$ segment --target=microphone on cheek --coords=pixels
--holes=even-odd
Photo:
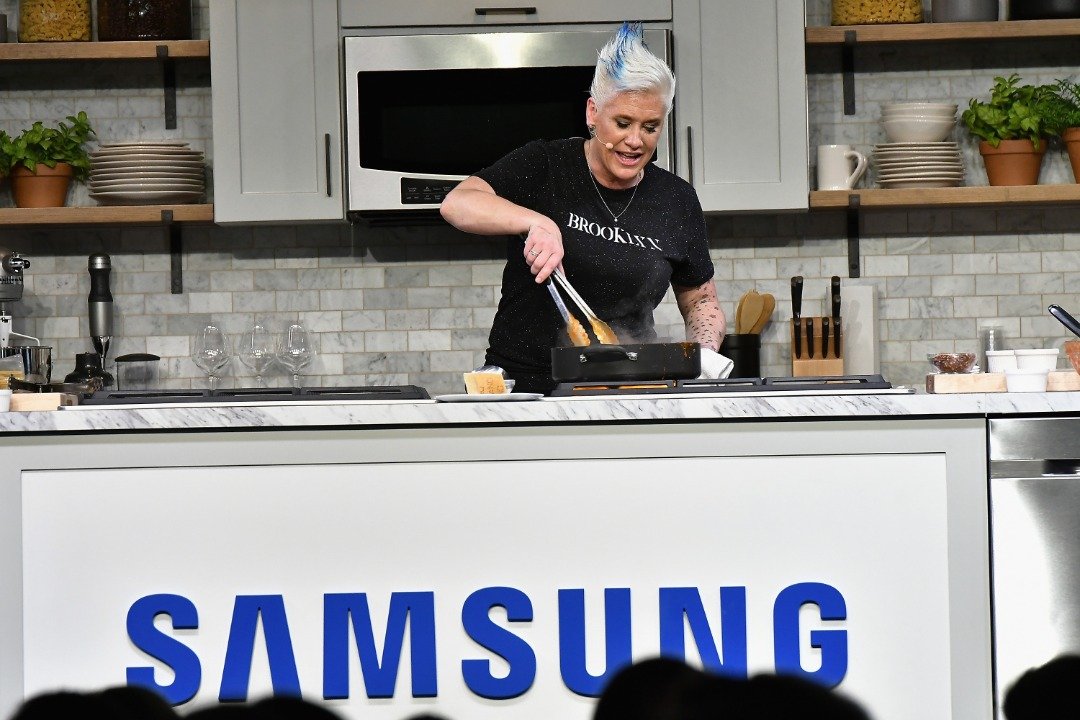
[[[592,137],[596,139],[608,150],[613,150],[614,144],[609,142],[605,142],[598,138],[596,133],[595,126],[589,126],[589,130]]]

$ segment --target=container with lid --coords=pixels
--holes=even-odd
[[[90,0],[19,0],[18,42],[57,41],[89,41],[91,37],[91,11]]]
[[[104,41],[133,40],[175,40],[192,39],[192,11],[191,0],[97,0],[98,39]]]
[[[910,23],[923,22],[922,0],[832,0],[832,25],[846,25],[892,23]]]

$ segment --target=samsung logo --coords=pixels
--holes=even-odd
[[[377,644],[366,592],[324,594],[322,699],[346,699],[356,691],[349,684],[350,635],[354,638],[364,687],[362,691],[368,698],[393,698],[407,629],[411,697],[437,697],[439,685],[436,663],[438,649],[434,592],[392,592],[382,642]],[[495,677],[486,658],[461,658],[460,675],[469,691],[479,697],[498,701],[527,694],[536,676],[537,655],[527,641],[513,632],[513,624],[533,621],[533,604],[526,592],[510,587],[485,587],[470,594],[461,605],[461,627],[474,643],[505,660],[510,671]],[[747,636],[746,587],[720,587],[720,608],[707,610],[697,587],[670,587],[657,590],[660,654],[685,660],[688,633],[705,668],[734,677],[747,677]],[[262,629],[274,694],[302,695],[283,595],[239,595],[235,597],[218,697],[222,701],[246,701],[258,627]],[[847,607],[841,591],[825,583],[807,582],[787,586],[774,598],[772,627],[775,671],[799,675],[829,687],[840,684],[848,668],[848,638],[846,629],[810,629],[809,644],[818,651],[817,669],[805,669],[800,641],[799,610],[806,605],[816,606],[821,621],[846,621]],[[135,601],[127,613],[127,636],[138,649],[168,666],[175,675],[170,685],[158,685],[153,666],[127,667],[127,683],[156,689],[175,705],[192,700],[202,685],[202,664],[196,652],[177,637],[154,626],[155,616],[167,615],[174,630],[199,629],[198,608],[189,598],[175,594],[152,594]],[[594,676],[586,667],[585,589],[558,589],[558,666],[565,687],[580,696],[597,697],[610,677],[632,661],[630,588],[604,589],[604,672]],[[497,607],[505,609],[507,627],[492,620],[490,611]]]

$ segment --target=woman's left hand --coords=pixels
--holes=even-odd
[[[563,258],[563,247],[561,233],[557,225],[547,217],[539,215],[537,221],[531,224],[523,248],[523,256],[538,284],[544,283],[553,271],[560,266]]]

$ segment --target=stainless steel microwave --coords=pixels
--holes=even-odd
[[[535,139],[585,136],[585,105],[598,51],[611,36],[612,30],[496,32],[453,34],[353,36],[344,37],[344,84],[349,215],[367,215],[436,209],[450,189],[462,179],[487,166],[511,150]],[[645,30],[645,39],[653,52],[671,62],[670,30]],[[671,170],[672,138],[670,121],[657,149],[656,164]]]

